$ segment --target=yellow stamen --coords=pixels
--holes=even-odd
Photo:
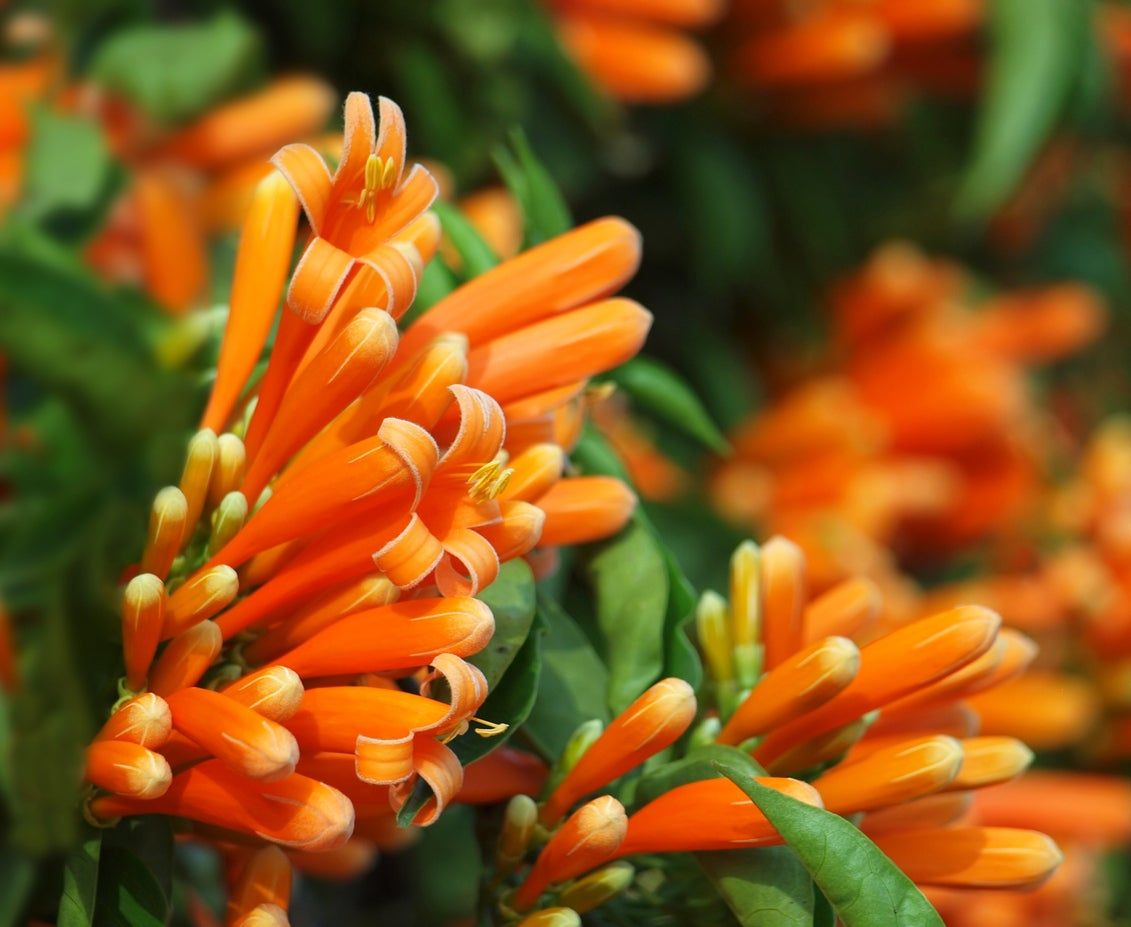
[[[395,164],[392,158],[382,159],[378,154],[370,154],[365,165],[363,187],[356,200],[347,200],[348,204],[361,208],[365,208],[367,221],[371,223],[376,220],[377,194],[381,191],[390,187],[394,181],[395,171]]]
[[[469,494],[474,502],[486,502],[495,499],[505,490],[514,472],[512,468],[503,468],[505,456],[480,466],[468,479]]]

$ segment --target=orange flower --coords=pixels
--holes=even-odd
[[[554,11],[560,39],[582,68],[609,93],[623,101],[637,103],[662,103],[686,98],[701,90],[710,76],[710,66],[705,55],[695,42],[676,30],[706,26],[722,13],[722,4],[716,0],[618,0],[606,3],[599,0],[549,0]]]
[[[986,827],[950,827],[915,829],[875,835],[876,845],[919,884],[939,886],[1013,888],[1036,886],[1049,877],[1063,859],[1063,854],[1048,836],[1034,831]]]
[[[625,839],[627,820],[623,806],[611,796],[603,796],[586,803],[558,829],[539,855],[534,865],[512,900],[518,911],[528,911],[548,885],[570,879],[594,868],[612,859]]]
[[[164,757],[137,743],[120,739],[95,740],[87,749],[85,776],[88,781],[96,786],[123,796],[146,800],[159,797],[168,790],[172,777],[169,765]]]
[[[271,905],[284,913],[289,904],[292,884],[292,869],[286,855],[277,847],[268,846],[248,852],[237,852],[228,864],[229,890],[227,909],[227,921],[238,923],[250,913],[262,905]]]
[[[165,794],[155,798],[139,799],[116,795],[99,796],[90,803],[91,812],[104,820],[126,815],[158,813],[184,817],[230,831],[247,834],[287,846],[308,850],[330,849],[345,842],[352,831],[354,820],[353,808],[345,796],[325,784],[296,773],[274,783],[258,783],[228,769],[217,760],[209,760],[176,775]]]
[[[624,840],[617,852],[618,857],[641,853],[722,850],[780,843],[781,839],[762,813],[738,786],[728,779],[706,779],[682,785],[667,792],[631,815]],[[792,779],[759,777],[757,782],[807,804],[821,807],[820,794],[808,784]]]
[[[691,686],[679,678],[667,678],[652,686],[611,722],[604,732],[586,751],[545,802],[541,814],[542,823],[552,827],[578,799],[606,785],[670,745],[684,733],[693,720],[696,709],[696,700]]]

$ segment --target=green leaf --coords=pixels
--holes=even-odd
[[[694,617],[694,611],[697,600],[696,592],[673,553],[662,540],[657,540],[667,569],[669,584],[669,595],[665,619],[665,647],[664,674],[677,676],[688,682],[695,690],[702,684],[702,662],[698,651],[687,632]]]
[[[232,11],[225,10],[204,21],[174,24],[140,25],[118,30],[96,50],[90,68],[91,77],[126,97],[158,122],[171,123],[186,120],[199,114],[246,84],[260,64],[261,50],[258,35],[250,24]]]
[[[719,774],[717,763],[728,762],[747,770],[749,775],[755,776],[764,774],[756,762],[747,754],[730,745],[712,744],[693,749],[680,759],[650,770],[636,783],[635,790],[629,800],[634,809],[649,803],[672,789],[695,781],[718,778]]]
[[[96,898],[98,890],[102,832],[94,832],[65,858],[63,874],[63,887],[58,914],[58,927],[87,927],[94,923]]]
[[[643,408],[719,453],[727,453],[730,446],[693,391],[679,375],[658,361],[644,357],[635,357],[610,373],[610,378],[627,393]]]
[[[814,888],[812,879],[793,851],[787,847],[765,847],[753,849],[695,853],[698,861],[742,927],[812,927],[814,912]]]
[[[973,151],[955,201],[955,215],[962,221],[980,221],[992,213],[1013,191],[1064,110],[1074,86],[1084,37],[1089,34],[1095,6],[1086,0],[1067,4],[1061,0],[992,0],[989,21],[991,49],[986,86],[979,111]]]
[[[164,927],[170,904],[152,872],[138,856],[122,847],[105,845],[102,850],[93,927]]]
[[[664,630],[668,601],[668,571],[663,556],[651,532],[641,523],[633,521],[616,538],[602,544],[587,566],[587,573],[596,596],[596,617],[609,674],[608,701],[613,714],[623,710],[658,678],[664,666]]]
[[[70,226],[77,226],[80,232],[86,232],[109,194],[115,168],[100,128],[93,121],[80,116],[57,113],[44,107],[38,107],[32,113],[30,141],[26,161],[27,166],[21,212],[38,224],[51,219],[52,233],[63,236]]]
[[[417,815],[434,795],[432,789],[423,778],[418,778],[411,794],[404,804],[396,813],[396,821],[399,827],[405,828],[411,826]]]
[[[0,849],[0,927],[14,927],[27,922],[21,917],[35,881],[36,865],[31,859],[6,847]]]
[[[188,430],[195,410],[196,392],[183,375],[158,368],[145,339],[145,323],[164,324],[153,314],[108,289],[81,267],[66,265],[42,243],[22,239],[0,242],[0,348],[15,369],[28,375],[44,387],[67,399],[98,441],[127,447],[136,457],[140,441],[162,430]]]
[[[523,734],[546,759],[553,760],[559,756],[577,727],[586,720],[597,719],[607,723],[609,716],[606,695],[608,687],[608,672],[584,633],[575,622],[555,601],[540,595],[538,601],[538,612],[546,628],[541,651],[542,656],[541,675],[536,701],[523,728]]]
[[[504,182],[521,206],[525,219],[526,247],[540,243],[563,233],[572,227],[572,219],[564,198],[555,181],[534,154],[524,134],[519,130],[510,135],[510,148],[499,148],[495,154],[495,161]]]
[[[754,781],[747,766],[727,760],[716,761],[716,768],[739,786],[765,815],[787,844],[793,849],[846,927],[889,927],[896,924],[914,924],[920,927],[943,927],[943,922],[917,887],[854,825],[840,816],[798,801]]]
[[[499,264],[499,258],[471,223],[458,208],[440,199],[431,207],[440,219],[444,234],[461,258],[462,264],[461,271],[465,279],[474,278]]]
[[[413,878],[413,898],[417,909],[418,923],[428,927],[445,927],[455,921],[469,920],[474,913],[479,894],[479,880],[483,869],[480,849],[475,832],[474,808],[458,805],[447,809],[436,823],[422,831],[419,842],[412,851],[410,862]]]
[[[532,570],[523,560],[515,559],[503,565],[496,580],[477,597],[490,606],[495,622],[495,631],[488,646],[470,659],[484,674],[492,692],[526,640],[533,623],[536,609],[536,591]]]
[[[481,737],[472,730],[452,740],[449,745],[464,766],[486,755],[501,746],[523,726],[532,711],[538,695],[542,664],[541,652],[544,623],[537,620],[497,683],[491,686],[488,697],[476,714],[488,722],[508,724],[506,732],[489,737]]]

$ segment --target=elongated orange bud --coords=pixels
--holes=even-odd
[[[867,72],[879,65],[889,48],[889,36],[879,21],[863,13],[834,9],[828,13],[810,17],[758,35],[739,49],[742,75],[752,83],[778,88],[828,81],[838,81]]]
[[[288,666],[303,678],[353,673],[376,672],[426,665],[439,653],[449,653],[459,656],[470,656],[485,647],[494,631],[493,615],[485,604],[473,598],[452,597],[436,599],[418,599],[359,612],[341,619],[278,659],[278,663]]]
[[[729,779],[717,778],[692,782],[672,789],[637,811],[629,818],[627,834],[617,853],[621,857],[638,853],[722,850],[780,843],[781,839],[762,813],[739,787]],[[812,786],[794,779],[759,777],[756,782],[810,805],[821,807],[820,795]]]
[[[724,726],[717,739],[721,743],[735,745],[817,708],[845,689],[855,679],[860,663],[860,653],[855,644],[843,637],[830,637],[799,651],[764,676]]]
[[[571,15],[558,19],[557,31],[573,58],[606,90],[619,99],[639,103],[661,103],[681,100],[698,92],[708,81],[711,71],[709,59],[695,41],[677,31],[626,18]]]
[[[800,648],[803,635],[802,616],[806,596],[804,555],[797,545],[783,537],[773,537],[761,548],[762,594],[762,632],[764,647],[764,664],[767,669],[773,669]]]
[[[153,693],[147,692],[133,698],[121,705],[105,723],[96,736],[95,740],[119,740],[132,742],[151,749],[158,749],[166,742],[172,729],[171,713],[165,700]]]
[[[812,782],[828,810],[845,815],[901,803],[930,794],[953,782],[963,762],[963,751],[959,742],[950,737],[935,736],[907,740],[903,743],[875,751],[859,761],[839,764]]]
[[[518,500],[526,502],[535,502],[549,490],[560,478],[563,470],[565,457],[564,451],[557,444],[543,443],[531,445],[512,459],[508,465],[512,471],[511,476],[505,488],[500,494],[500,498]]]
[[[374,844],[362,839],[353,838],[339,849],[317,853],[307,853],[300,851],[290,851],[287,856],[294,868],[303,873],[326,881],[343,882],[352,882],[372,869],[378,855],[378,848]]]
[[[197,573],[177,589],[170,597],[166,610],[162,637],[172,637],[216,615],[235,599],[239,586],[239,580],[235,570],[224,564]]]
[[[246,465],[246,450],[242,440],[234,434],[224,433],[218,437],[217,460],[209,490],[209,504],[214,507],[219,505],[222,499],[230,493],[237,491],[243,481]]]
[[[227,913],[229,921],[236,921],[260,905],[270,904],[284,910],[289,906],[292,884],[292,867],[286,856],[277,846],[267,846],[242,855],[235,862],[233,883],[229,890]]]
[[[268,783],[252,780],[227,768],[218,760],[208,760],[176,775],[168,791],[156,799],[140,800],[114,796],[97,797],[90,805],[92,813],[102,819],[139,814],[156,813],[184,817],[221,828],[257,836],[264,840],[306,850],[332,849],[343,844],[351,834],[354,821],[353,807],[343,794],[321,782],[296,773],[276,782]]]
[[[166,487],[157,493],[151,510],[147,540],[141,563],[142,572],[154,574],[160,581],[165,579],[182,543],[186,528],[188,507],[186,498],[178,487]]]
[[[965,606],[903,626],[861,649],[861,667],[856,677],[845,690],[820,708],[770,734],[754,753],[764,765],[799,743],[837,728],[918,688],[930,684],[976,659],[992,645],[1002,622],[994,612],[977,606]]]
[[[895,830],[916,829],[926,827],[944,827],[956,822],[969,812],[973,802],[973,793],[944,792],[871,812],[862,816],[859,826],[864,833],[871,835]]]
[[[87,748],[85,778],[96,786],[119,795],[146,800],[158,797],[168,789],[172,778],[170,767],[164,757],[136,743],[124,740],[97,740]]]
[[[183,543],[189,541],[205,504],[219,452],[218,440],[214,431],[209,428],[203,428],[193,436],[188,445],[185,464],[179,486],[186,500],[186,529]]]
[[[613,535],[624,527],[636,507],[636,496],[621,480],[604,476],[587,476],[560,480],[536,502],[546,515],[540,542],[541,546],[574,545],[596,540]]]
[[[277,172],[273,171],[257,185],[249,210],[243,223],[229,301],[230,308],[217,366],[217,375],[201,425],[218,431],[227,426],[236,402],[263,349],[279,304],[289,267],[297,228],[298,200],[287,181]]]
[[[557,787],[542,808],[541,821],[548,826],[554,825],[577,800],[609,783],[670,745],[684,733],[695,716],[696,698],[690,685],[681,679],[670,677],[653,685],[610,723],[603,733],[585,752],[579,761]]]
[[[652,324],[652,315],[637,303],[626,299],[613,299],[571,311],[499,337],[479,347],[473,347],[468,357],[467,384],[490,394],[503,404],[587,377],[615,367],[637,354]]]
[[[133,194],[140,234],[141,270],[147,292],[171,313],[177,315],[183,313],[196,301],[207,280],[208,266],[203,233],[197,221],[189,193],[173,174],[160,168],[146,168],[136,173]]]
[[[127,687],[136,691],[144,686],[147,674],[162,635],[166,606],[166,595],[164,583],[155,575],[148,573],[136,575],[127,585],[123,596],[122,613],[123,652],[125,662]]]
[[[1023,743],[1015,738],[1001,736],[968,737],[961,742],[965,757],[958,775],[949,787],[955,790],[973,789],[1006,782],[1018,776],[1026,770],[1033,760],[1033,752]]]
[[[844,581],[810,602],[806,608],[803,619],[804,639],[808,643],[830,636],[839,636],[853,638],[871,628],[879,617],[882,607],[882,593],[873,581],[862,577],[855,577]]]
[[[233,927],[290,927],[290,922],[286,912],[283,908],[273,904],[260,904],[232,922]]]
[[[476,346],[550,316],[616,292],[635,272],[640,262],[641,240],[639,232],[623,219],[607,217],[588,223],[533,248],[471,280],[443,299],[416,320],[402,341],[402,356],[410,358],[435,337],[446,332],[461,332]]]
[[[917,884],[969,888],[1016,888],[1037,886],[1055,870],[1064,858],[1052,838],[1035,831],[992,827],[949,827],[916,829],[877,834],[874,839],[878,847]],[[930,848],[930,853],[922,852],[926,846]]]
[[[624,838],[627,827],[627,820],[623,806],[612,796],[602,796],[584,805],[567,820],[544,847],[527,877],[514,896],[513,903],[516,910],[523,911],[531,908],[548,885],[570,879],[611,860]]]
[[[1020,675],[1037,655],[1037,645],[1025,635],[1008,628],[1001,631],[994,645],[980,657],[953,673],[924,688],[889,705],[888,710],[891,714],[920,710],[924,707],[950,700],[959,700]]]
[[[465,767],[463,784],[457,798],[460,803],[473,804],[497,804],[516,795],[534,796],[540,793],[548,775],[548,767],[534,755],[504,746]]]
[[[545,523],[545,513],[535,505],[519,501],[503,500],[499,502],[501,521],[478,529],[477,533],[493,547],[501,563],[526,554],[532,550],[541,539]]]
[[[983,733],[1017,736],[1035,749],[1057,749],[1076,742],[1095,724],[1100,708],[1099,700],[1092,684],[1071,676],[1043,671],[1033,671],[1002,685],[972,696],[967,703],[981,718]]]
[[[391,604],[399,598],[400,590],[384,575],[364,577],[332,590],[314,600],[291,616],[271,628],[260,638],[244,648],[245,657],[253,664],[276,658],[342,618],[360,611]]]
[[[241,490],[248,499],[256,498],[273,475],[302,446],[366,389],[396,350],[398,336],[396,324],[388,313],[381,309],[362,309],[339,335],[300,372],[288,388],[273,422],[247,473]]]
[[[280,666],[270,666],[252,673],[239,679],[222,689],[224,695],[244,705],[263,717],[279,723],[289,720],[300,708],[304,693],[302,681],[292,669]]]
[[[296,75],[274,80],[262,89],[214,108],[179,132],[167,144],[163,152],[171,157],[205,168],[213,168],[271,151],[281,145],[321,130],[335,105],[336,95],[330,86],[316,77]]]
[[[974,819],[981,824],[1011,827],[1033,827],[1056,838],[1107,847],[1121,846],[1131,840],[1131,783],[1121,776],[1089,774],[1076,771],[1066,772],[1038,769],[1005,784],[979,790],[975,795]]]
[[[285,728],[221,693],[194,687],[185,687],[167,696],[175,729],[188,737],[231,768],[251,778],[267,781],[274,781],[291,775],[300,754],[294,736]]]
[[[181,633],[170,641],[154,665],[149,677],[149,690],[164,697],[184,687],[193,685],[201,678],[220,652],[223,642],[221,632],[214,622],[204,621]]]
[[[841,727],[817,736],[783,752],[767,763],[767,770],[776,775],[782,775],[808,769],[842,757],[859,742],[867,730],[874,715],[869,714],[862,717]]]
[[[406,510],[420,494],[438,459],[438,450],[432,435],[408,421],[385,419],[376,437],[348,446],[313,463],[279,489],[259,509],[235,538],[209,561],[208,567],[222,563],[238,567],[256,554],[301,536],[313,534],[327,527],[370,514],[384,505],[401,503]]]

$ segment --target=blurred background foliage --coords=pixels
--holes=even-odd
[[[967,52],[978,64],[973,86],[917,87],[890,120],[803,125],[735,74],[736,26],[726,21],[701,38],[716,63],[715,81],[694,99],[663,107],[625,106],[594,85],[560,45],[548,8],[535,0],[214,0],[64,0],[2,9],[8,64],[46,53],[58,60],[43,91],[0,103],[29,111],[25,136],[0,141],[23,153],[22,195],[6,209],[0,237],[0,352],[8,368],[4,399],[8,424],[0,457],[0,598],[18,621],[24,682],[0,719],[0,738],[10,743],[0,770],[11,844],[0,849],[0,925],[11,923],[27,897],[48,911],[61,890],[97,899],[76,816],[70,770],[114,688],[118,629],[112,601],[121,571],[140,550],[149,500],[159,486],[175,481],[185,438],[202,403],[223,317],[222,308],[172,317],[135,286],[100,279],[83,258],[145,154],[120,147],[105,126],[63,101],[91,84],[119,96],[159,131],[171,131],[278,74],[315,73],[338,90],[390,95],[405,109],[413,154],[444,166],[456,197],[505,181],[523,206],[529,242],[600,214],[623,214],[644,234],[645,264],[627,291],[657,316],[647,354],[612,377],[663,454],[689,473],[703,473],[726,447],[724,436],[774,390],[815,368],[828,335],[822,302],[830,284],[893,236],[959,259],[985,280],[1007,288],[1072,278],[1095,286],[1111,309],[1109,336],[1085,356],[1044,368],[1040,388],[1067,401],[1081,425],[1128,404],[1127,347],[1131,342],[1127,61],[1104,27],[1111,4],[1087,0],[988,0],[985,25]],[[721,520],[694,489],[672,504],[648,504],[631,533],[563,568],[556,591],[599,648],[602,574],[645,563],[637,588],[665,590],[659,600],[634,605],[658,611],[670,637],[640,673],[679,665],[679,626],[693,601],[685,578],[653,537],[660,535],[696,588],[725,588],[727,556],[742,532]],[[346,891],[314,886],[295,908],[298,923],[444,923],[469,911],[478,878],[471,811],[459,808],[426,834],[412,854],[386,861],[374,877]],[[169,834],[149,833],[157,850],[138,871],[137,850],[102,846],[102,866],[118,866],[143,910],[154,886],[168,892]],[[452,208],[444,226],[464,265],[430,268],[419,306],[494,259]],[[223,233],[211,241],[208,304],[223,307],[235,236]],[[618,467],[602,437],[591,429],[575,453],[578,466],[595,472]],[[27,9],[47,13],[51,35],[23,35],[11,27]],[[207,861],[189,854],[176,863],[208,886]],[[71,852],[68,869],[32,865],[26,853],[56,861]],[[407,914],[405,885],[422,909]],[[541,644],[552,654],[562,623]],[[543,653],[543,686],[553,662]]]

